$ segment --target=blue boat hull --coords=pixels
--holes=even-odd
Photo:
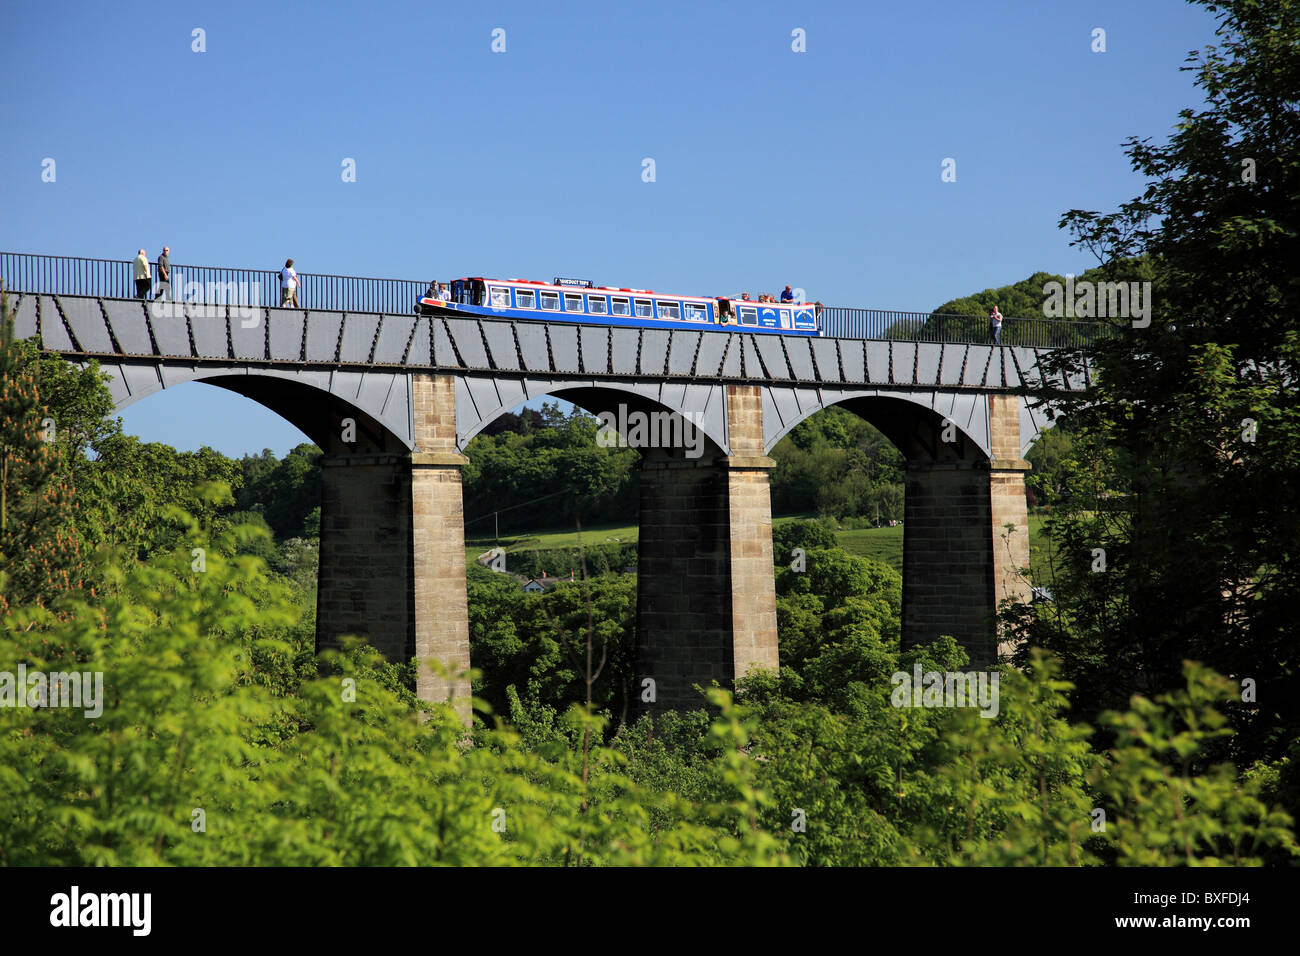
[[[584,312],[555,312],[553,318],[540,316],[536,309],[522,310],[481,306],[421,299],[416,309],[420,314],[467,318],[480,317],[542,323],[579,324],[590,324],[606,326],[690,330],[706,332],[740,332],[764,334],[818,336],[818,330],[770,328],[761,326],[740,325],[735,321],[725,323],[678,320],[674,321],[648,318],[589,314]]]

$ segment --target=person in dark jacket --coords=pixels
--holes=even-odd
[[[158,277],[158,292],[154,299],[160,299],[164,297],[173,298],[171,289],[169,247],[164,246],[157,261]]]

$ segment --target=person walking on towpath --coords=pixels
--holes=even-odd
[[[293,267],[295,261],[291,258],[286,260],[285,266],[280,273],[281,295],[280,307],[298,307],[297,292],[299,280],[296,272]]]
[[[161,299],[165,296],[169,299],[173,298],[171,290],[169,248],[165,245],[157,261],[158,275],[158,292],[154,299]]]

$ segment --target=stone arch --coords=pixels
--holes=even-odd
[[[995,615],[1001,600],[1027,600],[1029,587],[1019,571],[1029,564],[1027,518],[1023,476],[1030,466],[1020,458],[1026,404],[1015,395],[972,392],[929,393],[874,390],[824,390],[790,411],[789,403],[800,395],[776,396],[769,401],[773,408],[786,401],[787,414],[777,409],[778,427],[764,430],[769,450],[798,423],[833,405],[843,406],[877,428],[901,451],[907,463],[903,529],[903,605],[902,638],[904,646],[927,643],[948,634],[966,647],[974,666],[989,666],[998,655]]]
[[[317,369],[285,369],[253,365],[181,365],[166,363],[120,361],[101,363],[101,369],[110,376],[109,385],[117,411],[175,385],[194,382],[217,386],[250,398],[287,420],[328,453],[373,453],[404,454],[413,450],[409,376],[405,373]],[[355,441],[349,444],[342,441],[343,422],[350,417],[355,423]]]
[[[1005,448],[995,455],[993,427],[987,393],[974,391],[902,390],[896,388],[856,389],[835,388],[809,389],[772,386],[764,389],[764,435],[766,450],[769,455],[780,440],[802,421],[833,404],[850,407],[889,437],[907,455],[911,434],[894,437],[902,428],[914,432],[926,421],[940,425],[950,419],[964,440],[960,443],[968,452],[977,449],[984,458],[1007,457]],[[1053,423],[1044,407],[1030,405],[1024,398],[1016,398],[1019,438],[1017,453],[1010,457],[1022,457],[1037,436]]]
[[[457,447],[463,450],[472,438],[497,417],[526,402],[548,395],[562,397],[589,412],[614,411],[621,402],[630,410],[675,412],[696,423],[712,449],[724,455],[731,453],[723,386],[674,383],[551,378],[506,379],[460,375],[456,377],[456,417]]]
[[[253,363],[180,363],[173,360],[110,358],[101,362],[117,410],[182,383],[196,382],[217,386],[250,398],[298,427],[321,448],[321,526],[316,619],[318,648],[334,647],[343,634],[363,636],[392,662],[407,661],[417,650],[413,524],[417,517],[412,501],[413,458],[438,459],[425,448],[416,450],[414,409],[415,377],[405,370],[362,370],[277,367]],[[439,608],[442,617],[465,616],[463,573],[458,594],[454,590]],[[344,418],[355,419],[355,440],[343,441],[341,424]],[[450,533],[443,551],[464,560],[455,539]],[[458,467],[449,467],[457,472],[455,494],[459,502]],[[422,461],[426,471],[439,463]]]

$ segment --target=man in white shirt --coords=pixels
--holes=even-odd
[[[285,266],[280,273],[281,295],[281,307],[297,306],[297,291],[299,280],[296,272],[293,267],[294,261],[291,257],[286,262]]]

